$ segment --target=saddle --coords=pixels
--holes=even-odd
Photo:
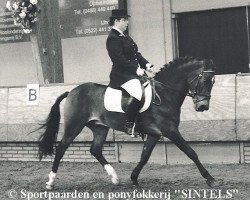
[[[129,99],[130,95],[122,88],[116,89],[109,87],[108,87],[105,92],[104,99],[104,106],[108,111],[115,112],[125,113],[126,107],[128,104]],[[143,85],[142,89],[143,93],[141,103],[141,107],[139,111],[139,113],[141,113],[147,110],[149,107],[152,101],[153,92],[152,91],[152,87],[150,83],[148,81],[141,85]]]

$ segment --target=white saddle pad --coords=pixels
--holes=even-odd
[[[115,89],[108,87],[106,90],[104,97],[104,105],[106,109],[106,110],[114,112],[120,112],[124,113],[121,103],[122,101],[122,91],[117,89]],[[139,113],[146,111],[149,107],[151,103],[152,99],[152,88],[150,84],[148,84],[145,88],[145,100],[144,104],[140,110]]]

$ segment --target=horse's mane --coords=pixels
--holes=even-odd
[[[164,65],[163,66],[155,75],[156,76],[160,74],[164,71],[164,72],[166,71],[171,72],[176,69],[180,66],[189,62],[193,62],[197,61],[206,60],[202,58],[185,57],[179,57],[181,58],[178,58]]]

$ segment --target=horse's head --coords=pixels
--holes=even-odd
[[[188,89],[189,91],[188,95],[192,97],[195,106],[195,110],[199,112],[202,112],[209,109],[209,104],[211,95],[211,91],[214,83],[215,81],[215,67],[212,60],[204,60],[199,62],[201,63],[201,64],[199,68],[189,73],[188,76],[187,80],[188,84]]]
[[[215,67],[212,60],[190,58],[184,57],[186,58],[180,58],[173,61],[166,65],[156,74],[155,78],[160,84],[164,88],[169,90],[167,91],[173,91],[176,95],[177,93],[176,100],[181,105],[184,100],[186,95],[191,96],[195,105],[195,111],[204,111],[209,109],[209,104],[211,93],[212,88],[215,80],[214,77],[215,71]]]

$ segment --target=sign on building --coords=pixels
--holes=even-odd
[[[102,35],[108,34],[110,30],[108,23],[111,15],[111,11],[118,8],[118,0],[59,0],[60,17],[60,21],[61,31],[62,38],[83,37],[87,36]]]
[[[29,35],[25,34],[22,34],[22,29],[19,27],[21,26],[16,26],[14,23],[14,19],[12,16],[12,12],[8,11],[2,3],[5,2],[6,5],[6,1],[3,1],[0,6],[0,43],[6,43],[21,42],[30,41],[30,39]]]
[[[39,92],[40,94],[39,88],[39,84],[27,84],[26,93],[26,105],[39,105],[39,97],[40,99]]]

